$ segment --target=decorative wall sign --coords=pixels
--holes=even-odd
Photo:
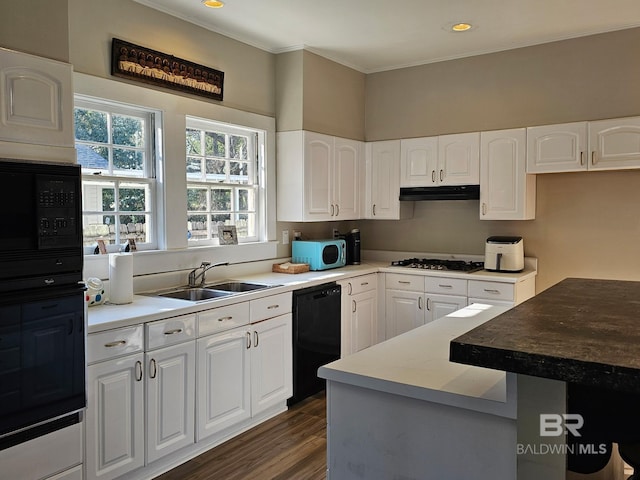
[[[207,97],[222,101],[223,95],[224,72],[143,47],[114,38],[112,38],[112,59],[111,74],[118,77],[128,78],[177,90]]]

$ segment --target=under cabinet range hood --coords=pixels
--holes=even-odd
[[[464,200],[479,199],[480,193],[479,185],[453,185],[451,186],[427,187],[416,187],[400,188],[400,193],[399,200],[404,201],[420,201],[443,200]]]

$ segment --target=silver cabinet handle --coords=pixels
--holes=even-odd
[[[127,344],[127,341],[125,340],[119,340],[111,342],[110,342],[104,345],[107,348],[112,348],[120,346],[123,346]]]
[[[484,289],[484,291],[488,293],[499,294],[500,292],[499,290],[495,289]]]
[[[581,151],[580,154],[580,165],[584,165],[584,151]]]
[[[135,364],[135,369],[136,381],[141,381],[143,377],[142,362],[140,361],[136,361]]]
[[[374,217],[376,214],[376,204],[373,204],[372,209],[372,213]]]
[[[435,183],[436,179],[435,178],[435,170],[432,170],[432,183]]]
[[[251,332],[246,332],[247,338],[247,343],[246,348],[249,349],[251,348]]]
[[[354,300],[352,300],[352,313],[355,313],[357,309],[356,301]]]
[[[482,205],[482,215],[486,215],[487,208],[486,203],[483,202]]]
[[[399,280],[398,283],[402,284],[406,284],[408,285],[412,282],[408,281],[403,281]]]
[[[351,295],[352,293],[352,286],[351,282],[348,282],[348,295]]]
[[[225,316],[227,317],[222,317],[218,318],[219,323],[220,322],[233,320],[231,319],[234,317],[230,316]]]
[[[443,169],[441,169],[440,172],[440,181],[443,181]]]
[[[259,335],[257,331],[254,331],[254,346],[257,347],[258,347],[259,343]]]
[[[150,366],[150,378],[155,379],[157,375],[157,365],[155,359],[152,359],[151,358],[149,368]]]
[[[339,213],[340,209],[338,204],[336,204],[336,216],[339,216]]]
[[[176,329],[175,329],[164,332],[164,335],[170,335],[179,334],[183,332],[183,330],[182,328],[178,328]]]
[[[361,286],[366,286],[370,283],[368,282],[363,282],[362,281]]]
[[[428,311],[431,311],[430,304],[430,300],[427,296],[426,303],[426,307]]]
[[[437,285],[441,288],[450,289],[454,287],[451,285],[443,284],[439,284]]]
[[[330,216],[334,216],[334,211],[335,209],[333,204],[331,204],[330,215]]]
[[[597,161],[596,154],[596,150],[592,151],[591,160],[591,164],[594,165],[595,165]]]
[[[418,307],[421,311],[423,309],[422,302],[422,297],[418,297]]]
[[[267,309],[275,309],[279,308],[279,304],[275,304],[268,306]]]

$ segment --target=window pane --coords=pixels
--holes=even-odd
[[[252,237],[256,235],[256,213],[239,214],[236,222],[236,226],[238,238]]]
[[[117,145],[121,145],[137,147],[143,147],[144,145],[143,141],[144,123],[141,119],[137,118],[118,115],[112,115],[112,121],[113,137],[112,142]]]
[[[232,224],[231,221],[231,214],[217,214],[211,216],[211,238],[218,238],[218,226],[223,226]]]
[[[126,174],[139,176],[143,176],[144,170],[144,161],[143,152],[134,150],[127,149],[113,148],[113,158],[114,170],[120,170],[119,174]]]
[[[244,162],[238,162],[230,161],[230,182],[232,183],[249,184],[248,173],[248,164]]]
[[[215,211],[231,211],[231,189],[212,189],[211,194],[211,209]]]
[[[186,134],[186,151],[187,155],[201,155],[202,151],[200,135],[200,130],[187,129]]]
[[[208,238],[208,224],[206,215],[189,215],[187,224],[188,234],[188,238],[195,240],[200,240]]]
[[[102,211],[115,211],[115,188],[111,187],[104,187],[101,192],[102,198]]]
[[[207,195],[208,189],[204,188],[188,188],[187,193],[187,211],[207,211]]]
[[[226,161],[220,160],[206,159],[206,166],[207,180],[213,181],[222,182],[226,179],[225,169]]]
[[[140,212],[144,212],[146,209],[146,201],[147,197],[146,192],[146,186],[139,186],[128,185],[120,187],[119,191],[119,210],[123,211]]]
[[[231,151],[229,157],[234,159],[247,160],[247,138],[239,136],[230,136],[230,149]]]
[[[78,140],[89,141],[103,143],[108,143],[107,113],[92,110],[82,109],[74,109],[75,138]]]
[[[109,173],[109,167],[108,148],[103,146],[95,145],[76,144],[77,158],[77,162],[85,169],[97,170],[104,173]]]
[[[146,215],[122,215],[119,217],[120,223],[120,242],[124,243],[128,239],[133,239],[137,242],[142,243],[147,242],[146,225]]]
[[[201,159],[196,157],[187,157],[187,163],[186,170],[188,176],[199,177],[202,170]]]
[[[251,189],[252,190],[242,189],[237,190],[238,200],[238,211],[255,211],[255,191]]]
[[[226,156],[225,135],[213,132],[205,132],[205,144],[206,148],[205,152],[207,156],[215,156],[225,158]]]

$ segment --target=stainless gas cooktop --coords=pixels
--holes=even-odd
[[[464,272],[469,273],[484,269],[484,263],[460,260],[423,259],[412,258],[392,262],[390,266],[397,266],[401,267],[422,269],[429,270],[452,271]]]

